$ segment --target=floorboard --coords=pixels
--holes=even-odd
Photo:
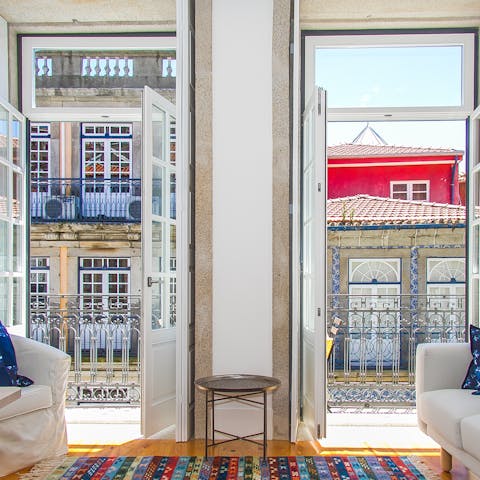
[[[302,455],[408,455],[420,457],[434,472],[441,473],[440,458],[439,449],[396,449],[376,447],[372,448],[349,448],[348,446],[332,448],[324,447],[317,441],[302,441],[294,443],[273,440],[269,442],[267,455],[271,456]],[[204,452],[204,444],[202,440],[194,440],[182,443],[178,443],[172,440],[152,440],[138,439],[119,445],[69,445],[69,455],[78,456],[116,456],[120,455],[133,456],[159,455],[172,456],[202,456]],[[252,455],[262,455],[261,447],[246,442],[237,441],[215,447],[215,455],[237,456]],[[441,474],[441,480],[468,480],[468,473],[462,465],[454,461],[452,472]],[[4,477],[4,480],[18,480],[21,474],[26,472],[30,469],[25,469],[20,472]]]

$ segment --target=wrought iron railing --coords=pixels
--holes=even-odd
[[[31,180],[30,195],[31,217],[33,223],[56,222],[141,222],[141,179],[100,179],[70,178],[66,179],[46,178],[34,178]]]
[[[59,222],[77,222],[86,223],[107,222],[114,223],[141,222],[141,180],[128,178],[109,179],[71,178],[32,178],[30,189],[30,206],[32,223]],[[166,201],[162,193],[162,180],[159,178],[157,188],[155,188],[156,195],[152,199],[154,212],[161,215]],[[169,210],[170,218],[176,219],[176,196],[174,187],[170,186]]]
[[[421,343],[442,342],[463,342],[466,338],[465,296],[420,295],[366,296],[362,295],[329,295],[329,322],[340,317],[341,321],[328,364],[329,405],[414,405],[415,365],[416,346]]]
[[[53,346],[71,355],[72,363],[67,392],[67,402],[72,405],[86,403],[127,403],[133,405],[140,404],[141,355],[140,348],[141,342],[140,313],[141,309],[140,296],[124,295],[32,295],[30,305],[29,336],[34,339]]]

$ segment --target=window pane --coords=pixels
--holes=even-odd
[[[9,326],[11,325],[10,319],[8,317],[8,288],[9,280],[6,278],[0,278],[0,320],[4,325]]]
[[[315,55],[316,63],[315,83],[328,91],[329,108],[354,107],[407,107],[422,106],[426,107],[445,106],[460,106],[462,102],[462,46],[446,46],[352,47],[330,48],[317,48]]]
[[[79,50],[67,48],[62,50],[50,49],[34,49],[34,70],[33,74],[34,94],[33,106],[38,107],[78,107],[84,105],[99,107],[141,107],[141,94],[147,77],[149,85],[168,98],[172,98],[176,82],[175,72],[164,62],[168,58],[175,58],[175,50],[167,50]],[[90,131],[98,133],[93,127],[89,127]],[[94,94],[101,89],[102,95]],[[69,92],[75,91],[74,96]]]
[[[0,159],[6,162],[7,161],[8,149],[8,112],[4,108],[0,106]]]
[[[395,184],[391,186],[394,193],[403,192],[407,192],[407,185],[405,184]]]
[[[426,192],[418,192],[412,194],[412,200],[416,200],[419,201],[423,200],[427,200],[427,197]]]
[[[8,223],[4,221],[0,220],[0,272],[8,272],[8,264],[7,260],[8,250]]]
[[[413,184],[412,187],[413,192],[426,192],[427,188],[426,184]]]

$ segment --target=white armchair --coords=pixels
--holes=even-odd
[[[33,379],[35,384],[21,389],[21,398],[0,409],[0,477],[34,464],[43,459],[63,454],[68,451],[64,410],[65,406],[65,395],[70,365],[70,356],[53,347],[22,337],[11,335],[16,355],[19,373]]]

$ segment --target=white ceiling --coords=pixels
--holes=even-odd
[[[0,0],[0,15],[10,24],[66,23],[73,24],[72,20],[81,23],[103,23],[108,22],[131,23],[161,23],[170,22],[175,19],[176,0],[68,0]]]

